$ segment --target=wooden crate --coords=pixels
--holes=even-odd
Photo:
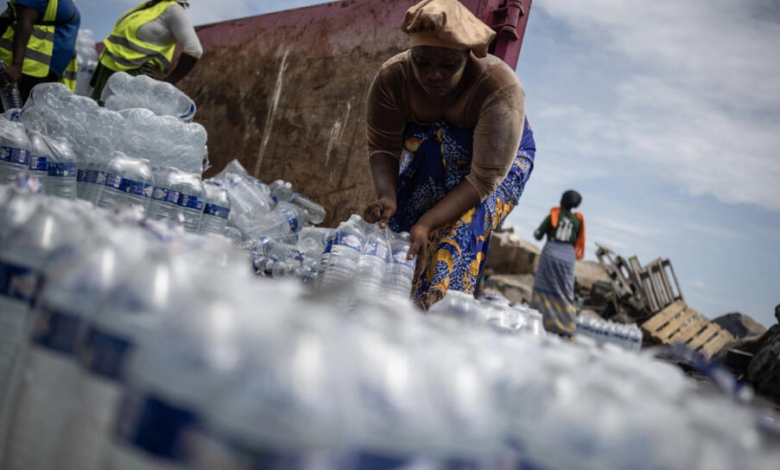
[[[654,342],[665,344],[681,343],[692,349],[696,350],[708,358],[719,352],[725,345],[734,339],[732,335],[718,325],[711,322],[693,309],[687,306],[683,300],[677,300],[641,325],[644,334],[652,338]]]

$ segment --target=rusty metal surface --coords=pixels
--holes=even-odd
[[[235,157],[254,175],[267,182],[280,178],[290,181],[299,192],[322,204],[328,212],[327,225],[332,225],[363,209],[374,193],[365,153],[365,97],[373,76],[384,61],[408,47],[408,39],[398,27],[405,10],[417,2],[413,0],[349,0],[198,27],[205,53],[195,69],[179,86],[198,103],[197,121],[205,126],[209,134],[209,148],[215,172]],[[464,4],[487,21],[491,11],[507,0],[463,0]],[[519,40],[516,54],[507,61],[514,66],[519,52]]]

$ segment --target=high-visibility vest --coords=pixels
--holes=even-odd
[[[104,41],[104,48],[100,60],[101,64],[114,71],[126,71],[140,68],[149,62],[164,72],[168,73],[175,50],[175,43],[167,46],[161,46],[141,41],[137,36],[137,30],[141,26],[160,17],[170,5],[177,2],[174,0],[162,0],[157,3],[147,2],[134,8],[120,17],[111,33]]]
[[[50,0],[41,21],[34,25],[28,42],[22,70],[23,74],[35,77],[45,77],[49,74],[54,45],[55,23],[59,0]],[[7,64],[11,64],[13,57],[13,42],[17,20],[7,29],[0,40],[0,58]],[[10,0],[10,4],[16,18],[15,0]]]
[[[76,89],[77,83],[78,65],[77,56],[74,57],[64,71],[59,81],[68,87],[73,94]]]

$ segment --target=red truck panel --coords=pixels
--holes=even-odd
[[[333,224],[362,209],[374,194],[365,153],[365,97],[372,78],[383,62],[408,47],[408,39],[400,30],[399,25],[405,11],[416,2],[412,0],[348,0],[197,27],[205,52],[197,67],[179,86],[198,103],[197,120],[208,129],[210,156],[216,171],[236,157],[251,173],[268,182],[281,178],[290,181],[299,192],[324,205],[329,215],[326,224]],[[491,14],[505,3],[526,9],[517,26],[519,40],[503,33],[494,50],[514,67],[517,61],[531,0],[462,0],[486,22],[503,21],[504,15]]]

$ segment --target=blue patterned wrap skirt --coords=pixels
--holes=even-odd
[[[452,289],[473,294],[482,273],[487,256],[492,232],[499,227],[518,202],[532,173],[536,148],[532,131],[526,119],[521,143],[512,166],[506,178],[487,199],[465,213],[459,219],[429,233],[427,248],[423,257],[417,260],[417,267],[412,289],[412,300],[425,311]],[[418,220],[467,177],[470,172],[473,155],[473,129],[461,129],[447,122],[438,122],[430,126],[408,123],[404,135],[406,152],[400,168],[397,189],[397,212],[389,223],[393,231],[409,231]]]

